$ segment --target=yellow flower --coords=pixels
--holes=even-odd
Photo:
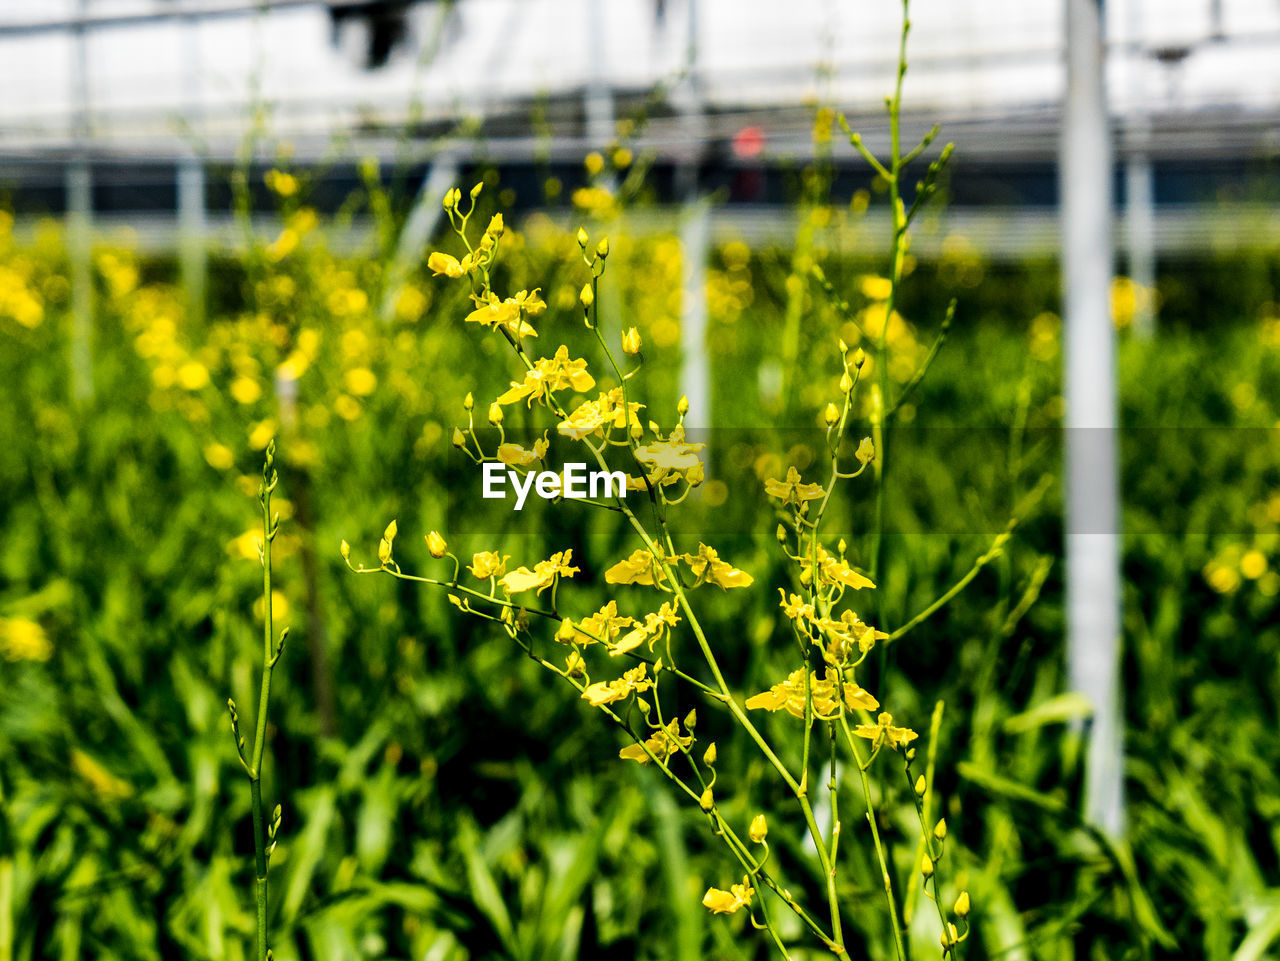
[[[896,749],[901,745],[908,743],[919,736],[914,731],[893,725],[893,715],[886,713],[880,713],[876,725],[859,725],[853,730],[856,735],[878,743],[883,739],[884,744],[891,749]]]
[[[634,584],[654,587],[655,583],[665,581],[666,574],[648,549],[641,548],[634,551],[628,558],[613,565],[605,574],[606,583],[615,584]]]
[[[552,586],[558,576],[572,577],[581,569],[570,566],[572,550],[568,549],[553,555],[550,559],[536,564],[533,570],[523,567],[505,575],[500,582],[505,592],[509,595],[535,589],[538,594]]]
[[[597,151],[593,151],[586,156],[584,162],[584,166],[588,173],[593,176],[599,173],[603,168],[604,164],[604,160],[601,154]]]
[[[804,669],[796,669],[785,681],[771,687],[769,691],[758,694],[748,699],[745,706],[749,709],[764,709],[772,712],[784,709],[795,717],[803,718],[805,714],[805,678]],[[826,671],[821,679],[815,672],[810,672],[809,684],[815,715],[821,718],[834,717],[839,707],[836,700],[836,678]],[[870,711],[876,709],[880,704],[869,692],[852,682],[845,682],[843,691],[845,706],[851,710],[860,707]]]
[[[241,376],[232,381],[229,389],[232,397],[239,403],[245,405],[252,404],[260,398],[262,393],[261,385],[254,379],[247,376]]]
[[[433,530],[425,538],[428,549],[432,557],[438,559],[443,557],[447,550],[447,542],[438,532]]]
[[[248,438],[249,446],[255,450],[263,450],[275,436],[276,426],[273,420],[268,419],[256,423],[251,427]]]
[[[692,572],[699,581],[719,586],[722,590],[748,586],[753,583],[753,577],[719,558],[718,551],[699,542],[698,555],[685,554],[681,556],[690,566]]]
[[[638,436],[643,427],[639,418],[639,411],[645,406],[636,402],[624,404],[624,391],[619,387],[607,393],[600,393],[595,400],[585,402],[557,426],[559,433],[580,440],[589,435],[603,436],[605,429],[626,429]]]
[[[511,404],[525,398],[529,407],[534,400],[544,402],[550,399],[552,392],[571,388],[578,392],[585,392],[595,386],[595,380],[586,369],[588,362],[584,359],[570,360],[567,347],[561,344],[553,358],[542,358],[535,362],[532,370],[528,371],[521,382],[511,381],[511,388],[497,398],[497,404]]]
[[[706,445],[702,443],[690,443],[685,441],[685,435],[682,427],[675,427],[665,440],[660,439],[656,442],[637,448],[634,455],[638,462],[645,466],[650,482],[654,484],[662,483],[670,474],[682,474],[688,479],[693,471],[701,471],[702,465],[697,455]]]
[[[378,556],[380,563],[384,566],[391,562],[393,543],[398,531],[397,522],[393,519],[386,527],[384,534],[379,543],[378,552]]]
[[[855,453],[855,458],[863,465],[868,464],[875,459],[875,450],[874,445],[870,437],[864,437],[860,443]]]
[[[211,467],[220,470],[226,470],[234,466],[235,460],[234,453],[227,446],[214,442],[204,448],[204,457]]]
[[[248,560],[258,560],[260,556],[261,537],[262,533],[260,528],[251,528],[231,540],[226,545],[226,551],[233,557]]]
[[[264,181],[267,187],[282,197],[291,197],[298,191],[298,179],[292,175],[282,171],[273,169],[268,171],[264,176]]]
[[[832,584],[838,583],[853,589],[874,588],[875,584],[868,578],[852,569],[843,558],[837,558],[830,555],[820,544],[817,548],[817,559],[820,576],[825,583]],[[802,575],[802,582],[807,584],[812,577],[813,565],[807,554],[801,559]]]
[[[795,467],[791,465],[788,469],[785,481],[780,481],[774,478],[766,479],[765,488],[767,494],[788,501],[793,499],[797,501],[810,500],[823,496],[824,488],[818,484],[809,484],[803,483],[799,474]]]
[[[349,370],[344,374],[344,386],[348,393],[361,397],[371,395],[377,387],[378,380],[376,375],[371,370],[362,367]]]
[[[189,392],[199,390],[208,385],[210,381],[209,372],[204,365],[196,361],[191,361],[182,365],[177,372],[177,378],[180,385]]]
[[[508,298],[505,302],[517,306],[529,317],[536,317],[546,309],[546,303],[540,296],[540,288],[536,288],[531,291],[525,290],[520,291],[512,297]]]
[[[23,618],[0,618],[0,651],[7,660],[14,661],[22,660],[47,661],[52,657],[53,647],[41,625],[36,622]]]
[[[600,642],[612,647],[623,627],[633,626],[637,623],[631,616],[619,616],[616,601],[611,600],[594,614],[578,622],[576,629],[571,635],[571,639],[576,643],[584,645]]]
[[[890,634],[876,629],[862,621],[855,612],[848,610],[842,612],[839,619],[825,618],[819,619],[814,622],[829,638],[824,650],[835,663],[845,663],[852,655],[855,647],[860,654],[864,654],[872,648],[877,640],[887,640]]]
[[[647,676],[647,665],[643,663],[628,671],[622,677],[613,681],[596,683],[588,686],[580,696],[594,706],[602,706],[622,700],[633,692],[642,693],[652,687],[652,682]]]
[[[636,355],[640,353],[642,341],[637,328],[633,326],[623,333],[621,344],[623,352],[628,355]]]
[[[619,751],[619,758],[633,760],[643,764],[649,764],[653,758],[663,761],[681,749],[689,747],[693,740],[692,735],[683,736],[679,734],[679,719],[673,719],[665,727],[657,729],[645,740],[643,748],[639,743],[627,746]]]
[[[867,299],[875,301],[886,301],[892,292],[892,283],[890,279],[872,275],[867,275],[861,278],[861,289],[863,294]]]
[[[458,259],[448,254],[441,252],[432,252],[428,258],[427,265],[435,276],[443,275],[455,279],[461,277],[468,271]]]
[[[812,620],[817,616],[813,604],[803,602],[801,598],[795,594],[786,595],[780,587],[779,592],[782,599],[780,605],[787,617],[798,622],[804,620]]]
[[[529,336],[537,337],[537,333],[531,325],[526,322],[522,314],[522,305],[513,299],[500,301],[495,293],[490,292],[487,299],[475,298],[476,308],[465,318],[466,322],[476,323],[489,327],[505,329],[516,340]]]
[[[744,876],[742,884],[733,884],[729,892],[713,887],[709,887],[702,900],[703,905],[715,914],[734,913],[745,906],[749,906],[755,893],[748,877]]]
[[[362,408],[358,400],[346,394],[341,394],[334,400],[333,407],[335,412],[343,419],[349,421],[353,421],[361,415]]]
[[[496,552],[478,552],[473,555],[472,563],[469,568],[473,576],[480,580],[487,580],[493,577],[502,577],[506,571],[506,563],[510,556],[501,556]]]
[[[499,446],[496,453],[499,460],[509,466],[528,466],[537,461],[541,461],[545,456],[549,447],[549,442],[545,436],[541,439],[535,442],[532,449],[527,449],[517,444],[511,443],[505,443]]]
[[[670,628],[681,621],[670,602],[664,602],[658,612],[645,615],[645,622],[630,631],[614,644],[608,645],[611,657],[626,653],[647,642],[651,651],[659,640],[666,636]]]

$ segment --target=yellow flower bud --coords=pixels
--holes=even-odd
[[[637,328],[633,326],[623,333],[621,343],[623,352],[629,355],[635,355],[639,354],[641,347],[641,339],[639,334]]]
[[[474,406],[474,398],[472,393],[468,392],[464,398],[463,404],[464,410],[469,411],[473,410]]]
[[[590,308],[594,300],[594,294],[590,284],[585,284],[582,288],[579,295],[580,301],[584,308]]]
[[[447,548],[447,544],[445,540],[438,532],[434,530],[424,537],[430,553],[432,557],[437,559],[441,558],[445,555]]]
[[[782,524],[778,524],[776,531],[776,538],[780,544],[786,544],[787,540],[787,532]]]
[[[555,636],[557,641],[564,643],[568,643],[572,641],[575,636],[576,632],[573,622],[569,618],[565,618],[560,624]]]
[[[453,446],[460,449],[464,447],[466,443],[465,437],[460,429],[455,427],[452,433],[451,442]]]
[[[934,863],[928,852],[922,858],[920,871],[923,877],[927,879],[933,876],[934,872]]]
[[[483,182],[477,182],[471,189],[470,196],[473,201],[480,195],[483,187]]]
[[[853,390],[854,382],[846,369],[842,374],[839,384],[839,387],[842,393],[847,395]]]
[[[505,229],[503,216],[500,212],[494,214],[489,223],[486,229],[486,234],[493,236],[495,239],[500,238],[503,234]]]
[[[386,566],[390,562],[392,554],[392,546],[390,541],[385,538],[380,540],[378,548],[378,555],[379,561],[382,566]]]
[[[933,832],[935,838],[940,841],[945,840],[947,833],[947,826],[944,818],[938,821]]]
[[[847,548],[847,541],[842,537],[837,541],[837,549],[839,556],[843,557],[845,555]]]
[[[749,828],[749,835],[752,841],[756,843],[763,843],[767,837],[768,829],[767,823],[765,815],[762,813],[755,816],[751,822]]]
[[[699,801],[701,809],[708,812],[712,810],[714,806],[714,800],[711,788],[707,787],[702,794]]]
[[[713,741],[706,750],[704,754],[704,763],[710,767],[714,767],[717,759],[717,751],[715,743]]]
[[[503,412],[501,406],[495,402],[490,405],[488,413],[488,421],[493,426],[498,426],[503,422],[504,418]]]
[[[695,729],[697,721],[696,709],[691,709],[684,719],[685,728],[692,732]]]
[[[829,403],[826,407],[824,413],[824,422],[828,428],[833,427],[840,421],[840,411],[833,403]]]
[[[596,250],[597,256],[604,260],[609,255],[610,247],[609,241],[607,237],[601,239],[597,245]]]
[[[386,541],[392,542],[397,535],[398,529],[396,520],[393,519],[386,527],[383,536]]]
[[[865,364],[866,356],[864,349],[859,348],[855,353],[853,361],[855,367],[860,368]]]
[[[688,413],[690,405],[687,395],[682,395],[679,400],[677,406],[678,415],[682,417]]]
[[[914,789],[917,795],[923,796],[925,794],[927,786],[925,777],[922,773],[915,782]]]
[[[349,560],[350,554],[350,545],[344,538],[340,545],[340,553],[344,560]]]
[[[875,457],[875,449],[873,441],[870,437],[864,437],[860,443],[855,453],[855,458],[863,465],[869,464]]]
[[[947,930],[940,934],[940,942],[945,952],[958,943],[958,932],[954,924],[948,923]]]
[[[588,235],[584,228],[580,227],[577,233],[576,238],[577,242],[581,248],[585,249],[589,241]]]
[[[967,891],[962,891],[956,901],[953,909],[956,916],[963,919],[967,917],[971,909],[970,897]]]
[[[449,189],[444,196],[442,203],[445,210],[450,210],[456,207],[460,195],[457,187]]]

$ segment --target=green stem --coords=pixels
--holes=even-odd
[[[844,733],[854,760],[859,770],[866,811],[866,818],[871,830],[889,911],[897,958],[901,961],[905,961],[905,953],[896,901],[892,887],[892,881],[884,848],[879,834],[869,780],[861,751],[842,711],[839,717],[841,727]]]
[[[268,951],[267,926],[268,891],[266,850],[264,832],[264,819],[262,807],[261,781],[255,776],[250,783],[251,789],[255,852],[256,890],[256,933],[257,959],[265,959]]]

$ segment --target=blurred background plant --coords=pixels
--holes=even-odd
[[[444,458],[461,395],[489,396],[507,386],[480,346],[457,330],[471,303],[420,265],[425,237],[403,258],[423,167],[395,156],[337,168],[277,150],[269,113],[236,111],[262,120],[237,162],[210,163],[210,193],[241,219],[208,250],[204,288],[190,284],[177,247],[100,232],[90,246],[92,397],[74,397],[78,226],[39,216],[40,187],[16,186],[0,219],[0,531],[0,958],[248,958],[253,928],[251,807],[226,738],[225,696],[252,704],[262,611],[252,511],[263,449],[278,436],[282,491],[273,611],[299,653],[278,666],[264,794],[292,799],[272,867],[272,926],[276,958],[758,957],[766,948],[698,905],[722,858],[700,838],[700,818],[671,807],[649,771],[619,761],[590,716],[501,638],[448,617],[443,598],[346,575],[338,538],[375,542],[388,516],[424,532],[452,514]],[[971,957],[1266,957],[1280,935],[1280,767],[1276,738],[1280,499],[1275,433],[1280,417],[1280,265],[1260,219],[1241,218],[1224,187],[1222,217],[1244,225],[1230,244],[1184,229],[1151,283],[1117,281],[1124,511],[1127,838],[1112,841],[1082,822],[1082,704],[1066,690],[1059,489],[1053,485],[1013,541],[946,610],[891,646],[880,687],[920,729],[944,700],[936,762],[955,883],[973,894]],[[867,252],[885,236],[871,206],[876,177],[830,159],[831,114],[807,105],[802,139],[818,148],[769,169],[782,229],[715,228],[699,275],[685,222],[667,216],[679,169],[643,139],[649,125],[678,114],[648,93],[592,151],[552,133],[536,177],[470,151],[458,174],[529,205],[508,218],[504,286],[544,289],[548,324],[577,326],[576,223],[608,224],[616,302],[601,302],[608,325],[640,327],[652,370],[646,403],[672,411],[683,386],[691,290],[704,297],[711,425],[744,433],[712,471],[707,497],[775,475],[797,451],[759,449],[761,423],[811,430],[838,379],[832,344],[884,324],[902,356],[918,362],[953,296],[957,318],[928,375],[899,412],[881,587],[884,628],[900,626],[962,576],[1041,476],[1060,469],[1061,341],[1057,268],[1044,249],[1017,260],[992,252],[989,235],[923,225],[894,314],[886,310],[885,263]],[[735,670],[754,693],[777,680],[775,606],[711,609],[712,628],[735,643]],[[610,555],[623,543],[618,527],[597,523],[504,532],[523,557],[568,547]],[[726,513],[736,563],[771,582],[773,526]],[[917,870],[915,812],[905,791],[880,824],[903,882]],[[702,186],[734,202],[758,135],[742,135],[732,162],[705,163]],[[748,787],[764,773],[730,750],[717,763]],[[869,505],[848,503],[841,518],[857,551]],[[912,920],[910,951],[933,957],[937,932]],[[1159,329],[1149,340],[1134,322],[1143,303],[1159,305]],[[869,869],[848,895],[883,898]],[[1266,199],[1269,180],[1238,178],[1235,189]],[[849,307],[839,308],[812,275],[815,263]],[[456,551],[471,551],[464,531],[445,530]],[[905,384],[916,363],[889,372]]]

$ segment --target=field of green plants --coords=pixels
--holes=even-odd
[[[706,278],[712,404],[680,435],[682,250],[675,233],[635,230],[629,212],[645,203],[644,160],[619,147],[589,162],[565,206],[496,222],[505,189],[495,170],[474,170],[454,211],[475,209],[460,233],[443,229],[406,276],[392,264],[408,202],[366,166],[366,187],[344,207],[375,225],[359,251],[335,253],[325,239],[340,226],[309,207],[306,172],[269,171],[278,231],[212,258],[208,305],[193,311],[175,262],[105,240],[93,250],[92,398],[72,397],[71,274],[63,235],[52,222],[21,242],[0,212],[0,863],[0,959],[247,959],[255,956],[255,809],[282,808],[270,863],[267,920],[275,959],[824,958],[1266,958],[1280,946],[1280,447],[1280,261],[1275,252],[1164,265],[1157,337],[1131,338],[1132,285],[1114,287],[1121,349],[1126,837],[1111,840],[1082,819],[1084,704],[1064,690],[1059,291],[1054,264],[987,264],[961,242],[939,260],[853,255],[850,238],[882,191],[837,197],[818,164],[797,185],[795,243],[754,248],[731,237],[715,244]],[[634,512],[569,501],[515,515],[468,502],[471,465],[454,441],[495,454],[498,426],[490,405],[532,369],[553,381],[500,405],[509,464],[576,409],[586,443],[639,469]],[[266,618],[291,631],[274,671],[256,806],[227,719],[231,697],[253,761]],[[274,444],[270,601],[264,604],[260,492],[268,447]],[[595,383],[537,364],[563,344]]]

